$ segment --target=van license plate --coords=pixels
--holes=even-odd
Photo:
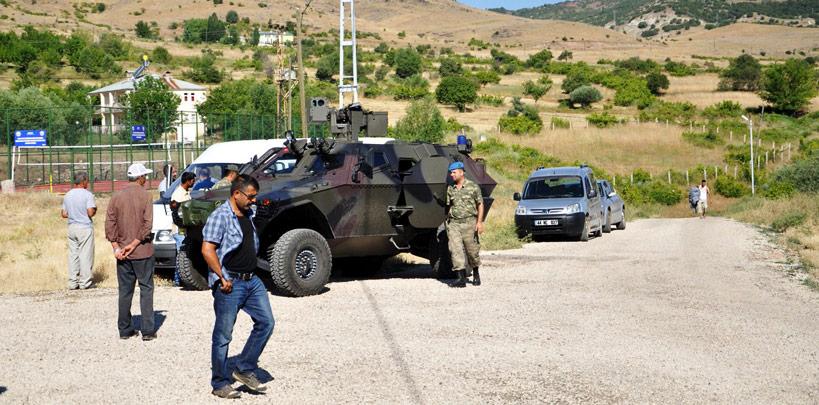
[[[535,226],[554,226],[558,225],[558,220],[535,220],[534,222]]]

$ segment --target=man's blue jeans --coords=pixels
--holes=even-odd
[[[212,339],[212,375],[211,384],[214,390],[232,383],[231,372],[228,368],[227,362],[229,345],[232,339],[232,333],[239,309],[243,310],[250,316],[254,323],[252,331],[236,364],[236,370],[242,373],[253,372],[257,367],[258,360],[268,341],[273,331],[275,322],[272,313],[266,288],[257,276],[247,281],[233,280],[233,288],[231,293],[226,294],[221,291],[218,284],[213,286],[212,293],[214,300],[215,321]]]

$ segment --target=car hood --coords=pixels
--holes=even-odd
[[[573,198],[560,198],[538,199],[527,199],[519,201],[519,206],[529,209],[563,209],[570,205],[580,203],[583,197],[575,197]]]

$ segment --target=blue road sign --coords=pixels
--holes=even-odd
[[[132,126],[132,141],[145,141],[146,138],[144,126]]]
[[[14,135],[16,147],[43,147],[47,146],[47,130],[15,130]]]

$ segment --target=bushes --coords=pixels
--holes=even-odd
[[[743,54],[730,62],[729,66],[721,75],[722,79],[718,86],[718,90],[751,91],[755,91],[758,89],[762,71],[761,66],[758,61],[748,54]]]
[[[807,218],[807,214],[803,212],[792,211],[784,214],[778,217],[772,221],[771,226],[772,229],[778,232],[784,232],[790,228],[796,227],[803,224]]]
[[[608,113],[609,112],[605,111],[601,113],[593,113],[586,117],[587,121],[591,124],[599,128],[605,128],[621,122],[621,120],[617,117]]]
[[[761,82],[760,97],[771,104],[776,109],[791,112],[795,112],[805,107],[817,93],[817,82],[815,69],[803,60],[789,59],[783,64],[776,64],[766,69]]]
[[[637,172],[635,172],[635,184],[626,183],[619,186],[620,192],[626,202],[634,204],[640,204],[655,203],[669,206],[679,203],[683,198],[683,193],[676,187],[663,181],[653,180],[638,182]]]
[[[536,53],[531,55],[526,62],[526,66],[531,68],[540,69],[546,69],[553,56],[551,52],[547,48]]]
[[[804,192],[814,193],[819,192],[819,155],[814,154],[804,159],[799,160],[792,164],[781,168],[774,173],[772,177],[774,183],[787,183],[792,184],[795,189]]]
[[[398,80],[396,84],[392,87],[391,92],[395,100],[415,100],[420,99],[429,94],[429,83],[419,75],[415,75],[403,80]]]
[[[646,77],[647,86],[650,92],[655,95],[659,95],[662,90],[667,90],[670,84],[668,78],[664,75],[658,72],[650,72]]]
[[[569,100],[572,105],[576,104],[580,104],[584,108],[589,106],[593,103],[601,100],[602,96],[600,92],[595,88],[591,86],[585,85],[586,86],[581,86],[572,91],[569,95]]]
[[[682,124],[686,124],[692,121],[697,112],[696,106],[689,102],[668,102],[660,100],[656,100],[647,108],[641,111],[639,118],[643,121],[655,120],[662,121],[668,121],[672,123]]]
[[[650,92],[644,79],[633,79],[627,81],[621,88],[617,89],[614,99],[614,104],[618,106],[629,106],[634,105],[641,109],[645,108],[651,105],[654,100],[654,96]]]
[[[671,76],[677,77],[692,76],[696,74],[696,71],[691,67],[681,62],[675,62],[670,60],[665,63],[664,68]]]
[[[479,104],[486,105],[494,107],[498,107],[503,105],[504,101],[503,97],[488,95],[479,95],[477,102]]]
[[[507,114],[500,118],[498,123],[501,131],[516,134],[534,134],[539,132],[542,128],[542,121],[537,111],[534,107],[521,104],[520,98],[513,98],[513,108],[508,111]]]
[[[395,134],[397,138],[412,141],[416,141],[436,143],[443,141],[446,123],[435,103],[431,98],[427,97],[417,101],[413,101],[408,107],[406,116],[397,122],[395,128]]]
[[[500,82],[500,77],[496,71],[490,70],[481,70],[474,73],[473,76],[478,82],[482,86],[489,84],[496,84]]]
[[[744,109],[741,104],[726,99],[725,101],[719,102],[705,108],[703,112],[704,116],[710,119],[729,118],[738,118],[742,116]]]
[[[406,78],[421,73],[422,62],[421,57],[415,49],[407,47],[395,51],[392,60],[392,65],[395,67],[396,75],[402,78]]]
[[[551,120],[552,127],[556,129],[568,129],[572,126],[569,120],[557,117],[552,117]]]
[[[715,192],[723,196],[731,198],[737,198],[746,195],[750,192],[748,186],[728,176],[722,176],[717,178],[714,184]]]
[[[614,61],[614,65],[617,67],[632,71],[634,72],[643,73],[643,74],[659,70],[659,65],[655,62],[649,59],[644,60],[637,57],[632,57],[625,60],[620,60]]]
[[[444,104],[450,104],[455,106],[462,113],[465,109],[466,104],[474,103],[477,99],[477,85],[471,80],[462,76],[449,76],[443,78],[436,89],[436,97],[438,102]]]
[[[694,145],[711,149],[718,145],[723,144],[723,140],[717,135],[715,131],[710,129],[705,132],[691,132],[687,131],[682,134],[683,138]]]

